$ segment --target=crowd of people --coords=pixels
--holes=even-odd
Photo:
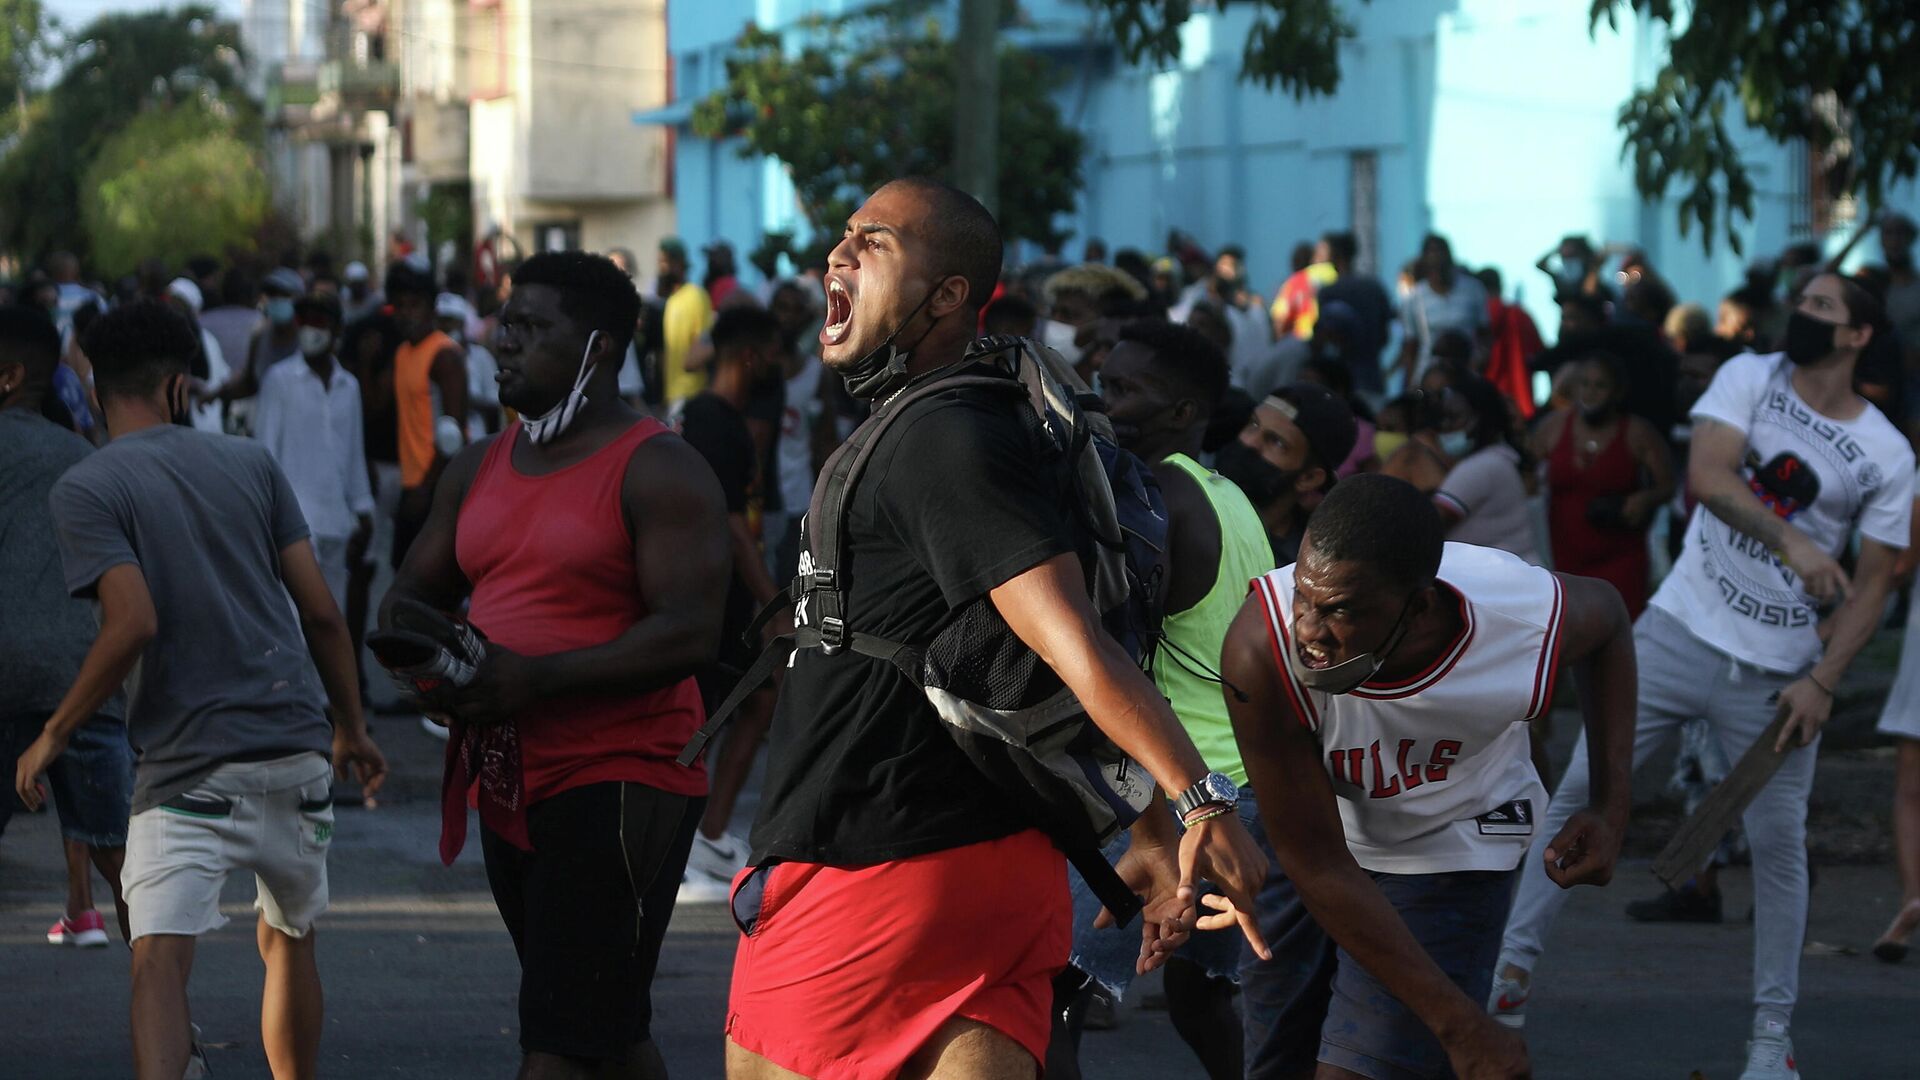
[[[1366,273],[1350,232],[1301,245],[1267,300],[1242,249],[1171,234],[1161,255],[1128,249],[1008,268],[993,217],[945,184],[902,179],[869,198],[821,267],[743,284],[728,246],[660,242],[649,274],[630,251],[541,253],[486,279],[410,256],[334,271],[324,255],[267,268],[197,257],[91,286],[68,254],[0,297],[1,743],[22,805],[55,804],[69,877],[54,944],[107,945],[93,874],[106,880],[133,965],[133,1060],[142,1078],[204,1074],[185,981],[230,871],[257,874],[264,1044],[275,1076],[311,1075],[323,1024],[311,929],[325,908],[336,779],[371,803],[387,769],[364,720],[385,674],[446,748],[441,857],[457,857],[476,808],[488,881],[519,958],[521,1076],[666,1076],[651,1036],[651,982],[676,904],[726,904],[742,931],[724,1029],[729,1077],[1078,1077],[1077,1046],[1139,974],[1161,968],[1172,1025],[1210,1078],[1526,1076],[1525,1001],[1566,887],[1608,882],[1628,819],[1631,771],[1678,732],[1682,773],[1708,788],[1757,740],[1774,739],[1786,760],[1744,814],[1742,836],[1683,888],[1629,905],[1641,920],[1719,921],[1718,867],[1743,846],[1755,866],[1754,1007],[1745,1080],[1798,1077],[1790,1033],[1810,886],[1805,826],[1818,740],[1840,681],[1911,581],[1920,292],[1906,217],[1876,219],[1882,262],[1842,273],[1851,253],[1792,247],[1716,302],[1684,304],[1640,251],[1568,236],[1540,260],[1561,314],[1551,345],[1492,270],[1470,273],[1435,234],[1389,286]],[[1026,771],[994,771],[959,729],[1064,699],[1079,751],[1108,746],[1132,806],[1096,838],[1035,811]],[[1920,922],[1920,637],[1913,624],[1880,728],[1898,741],[1895,844],[1904,899],[1875,953],[1898,962]],[[1148,499],[1164,536],[1127,557],[1128,622],[1095,583],[1105,536],[1087,487]],[[1543,741],[1556,701],[1583,724],[1571,761],[1556,780]],[[766,776],[751,828],[735,812],[764,746]],[[1141,911],[1113,904],[1087,854],[1115,870]],[[989,707],[956,689],[972,678],[1007,698]],[[848,913],[884,913],[841,949]]]

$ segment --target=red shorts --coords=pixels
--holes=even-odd
[[[1043,1063],[1050,1034],[1051,979],[1068,961],[1073,931],[1065,859],[1043,834],[1030,830],[1006,838],[855,869],[785,861],[763,872],[750,867],[734,879],[734,915],[745,930],[734,965],[727,1028],[731,1041],[789,1070],[817,1080],[881,1080],[895,1076],[946,1021],[959,1016],[986,1024],[1016,1041]]]

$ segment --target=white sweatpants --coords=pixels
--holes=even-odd
[[[1777,694],[1796,677],[1755,668],[1721,652],[1694,636],[1679,619],[1660,609],[1649,607],[1633,630],[1639,673],[1638,711],[1633,760],[1636,770],[1688,719],[1705,718],[1729,760],[1736,763],[1774,718]],[[1743,822],[1752,850],[1755,897],[1754,999],[1756,1006],[1786,1017],[1796,1000],[1808,905],[1806,820],[1819,740],[1793,752],[1744,813]],[[1547,931],[1567,896],[1545,874],[1543,850],[1576,810],[1588,804],[1590,784],[1587,744],[1583,733],[1526,858],[1504,939],[1503,958],[1530,971],[1544,948]]]

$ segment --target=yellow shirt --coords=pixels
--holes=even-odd
[[[664,355],[662,359],[665,403],[670,407],[698,393],[705,388],[709,377],[705,371],[685,371],[685,362],[699,338],[709,329],[713,319],[713,311],[706,289],[690,282],[682,285],[667,299],[663,314]]]

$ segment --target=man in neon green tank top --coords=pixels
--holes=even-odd
[[[1235,484],[1198,463],[1204,432],[1229,379],[1227,361],[1216,347],[1188,326],[1145,320],[1126,326],[1100,372],[1101,389],[1119,444],[1152,465],[1170,512],[1163,639],[1153,663],[1153,677],[1205,759],[1250,794],[1225,702],[1217,668],[1225,636],[1253,580],[1273,568],[1271,549],[1257,512]],[[1165,986],[1173,1022],[1212,1078],[1241,1078],[1242,1036],[1232,978],[1239,959],[1237,942],[1225,935],[1201,934],[1165,968]],[[1103,964],[1102,931],[1088,932],[1076,917],[1075,962],[1096,979],[1114,986],[1124,983],[1126,974]],[[1049,1055],[1049,1077],[1056,1075],[1056,1061]]]

